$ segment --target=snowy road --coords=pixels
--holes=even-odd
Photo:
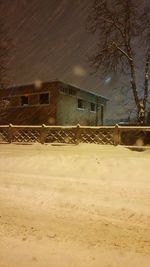
[[[142,152],[134,152],[121,147],[90,145],[83,144],[78,146],[20,145],[0,145],[0,263],[0,267],[50,267],[100,267],[134,267],[145,267],[150,266],[150,178],[149,172],[150,151]]]

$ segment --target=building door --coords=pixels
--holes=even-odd
[[[101,105],[101,125],[105,124],[104,123],[104,107],[105,106]]]

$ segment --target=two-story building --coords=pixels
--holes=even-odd
[[[108,99],[96,93],[82,89],[72,85],[60,81],[54,80],[56,81],[47,82],[39,83],[41,82],[25,85],[17,86],[0,91],[0,113],[1,111],[0,120],[0,124],[6,124],[13,123],[11,124],[32,125],[39,125],[43,124],[50,125],[74,125],[78,124],[85,125],[103,125],[105,121],[106,104]]]

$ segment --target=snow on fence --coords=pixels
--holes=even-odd
[[[81,125],[73,126],[49,126],[45,125],[37,126],[21,126],[15,125],[9,124],[11,125],[0,125],[0,143],[34,143],[36,142],[44,144],[45,143],[65,143],[69,144],[88,143],[104,144],[119,145],[135,145],[140,139],[141,145],[150,145],[150,127],[130,126],[99,126],[95,127],[89,126],[79,126]]]

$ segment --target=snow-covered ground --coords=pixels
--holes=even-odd
[[[150,267],[150,150],[142,152],[136,152],[120,147],[81,144],[77,146],[65,145],[42,145],[38,144],[32,145],[0,145],[0,267],[99,267]]]

